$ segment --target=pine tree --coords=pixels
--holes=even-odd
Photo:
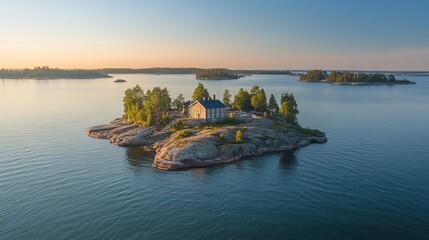
[[[231,98],[230,100],[231,96],[230,91],[227,89],[226,88],[223,95],[223,99],[222,100],[225,106],[230,107],[231,105]]]
[[[183,106],[185,102],[185,97],[184,99],[183,94],[179,94],[177,98],[173,100],[172,105],[175,110],[182,110],[183,108]]]
[[[274,114],[279,112],[279,107],[273,94],[271,94],[269,99],[268,108],[268,109],[271,114]]]
[[[293,125],[299,125],[298,123],[297,116],[299,113],[298,107],[293,94],[283,93],[281,97],[281,104],[280,113],[288,122],[289,123]]]
[[[207,88],[206,89],[202,83],[198,83],[197,87],[194,90],[192,97],[193,101],[200,101],[204,99],[205,98],[209,98],[210,95],[209,94]]]
[[[234,97],[233,107],[241,111],[247,111],[252,109],[251,100],[251,96],[248,91],[247,91],[242,88],[241,88],[237,94]]]
[[[254,86],[251,90],[251,104],[253,107],[255,111],[258,111],[262,112],[266,110],[267,106],[267,100],[264,89],[262,88],[261,90],[258,86]]]

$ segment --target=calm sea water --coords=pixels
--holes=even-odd
[[[293,92],[299,104],[301,124],[325,131],[329,140],[327,144],[313,145],[291,152],[249,158],[237,163],[183,171],[166,172],[151,168],[151,157],[137,148],[123,148],[111,145],[107,141],[88,138],[84,130],[89,126],[106,123],[122,114],[122,98],[124,90],[137,84],[146,89],[156,86],[168,87],[173,98],[182,92],[188,98],[197,83],[193,75],[115,75],[129,81],[123,84],[114,84],[112,79],[82,80],[0,80],[0,239],[429,239],[429,77],[413,77],[418,85],[402,86],[367,86],[363,87],[337,86],[297,82],[295,77],[257,75],[234,81],[208,81],[204,83],[211,93],[221,97],[224,88],[229,88],[234,94],[240,87],[249,88],[256,84],[262,86],[268,94],[273,93],[278,98],[283,91]]]

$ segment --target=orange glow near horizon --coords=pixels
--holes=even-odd
[[[37,66],[46,66],[62,68],[82,68],[86,69],[107,68],[188,67],[244,69],[318,69],[365,70],[429,71],[429,34],[420,29],[427,29],[425,6],[416,7],[410,5],[412,16],[399,18],[394,14],[386,15],[382,22],[378,12],[359,2],[353,2],[357,14],[348,11],[351,3],[335,4],[335,8],[330,7],[323,1],[316,1],[312,4],[297,2],[294,7],[284,1],[256,2],[249,4],[238,1],[225,1],[223,5],[217,1],[183,1],[180,5],[175,1],[75,1],[0,1],[0,28],[2,32],[0,40],[0,68],[31,68]],[[380,9],[405,14],[393,5],[380,5]],[[314,13],[303,21],[302,15],[310,10]],[[370,17],[372,26],[366,24]],[[344,16],[338,12],[348,12]],[[367,19],[360,18],[364,13]]]
[[[86,45],[58,44],[23,44],[25,45],[5,46],[0,46],[0,68],[32,68],[36,66],[46,66],[62,68],[81,68],[85,69],[108,68],[135,68],[158,67],[193,67],[210,68],[223,67],[233,69],[341,69],[384,70],[422,71],[429,70],[427,64],[429,60],[429,49],[415,49],[407,50],[369,53],[339,54],[304,54],[280,52],[275,54],[254,53],[245,51],[225,51],[209,48],[205,49],[201,48],[190,49],[174,46],[162,46],[158,48],[150,48],[127,46],[118,46],[91,44]]]

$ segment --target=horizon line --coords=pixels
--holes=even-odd
[[[40,67],[48,67],[52,69],[75,70],[73,69],[86,70],[93,70],[116,69],[129,69],[133,70],[148,69],[223,69],[237,71],[284,71],[309,71],[313,70],[334,71],[339,71],[362,72],[412,72],[429,73],[429,70],[390,70],[386,69],[380,70],[358,69],[329,69],[317,68],[295,69],[274,69],[252,68],[246,68],[236,69],[224,67],[171,67],[167,66],[159,67],[161,66],[153,67],[113,67],[91,68],[82,68],[68,67],[66,68],[45,66],[41,65],[42,66],[34,66],[31,68],[27,67],[19,68],[6,68],[2,67],[0,69],[9,70],[15,70],[32,69]]]

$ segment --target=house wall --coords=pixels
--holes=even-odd
[[[206,119],[212,121],[217,121],[225,118],[225,108],[216,108],[212,109],[207,109],[206,114]]]
[[[190,107],[188,111],[189,111],[189,115],[191,118],[200,119],[206,119],[206,115],[207,116],[205,108],[200,104],[198,102]]]
[[[188,109],[189,116],[190,118],[199,119],[204,119],[207,121],[214,122],[225,118],[226,116],[226,112],[225,108],[223,108],[205,109],[201,104],[197,103],[193,105]]]

